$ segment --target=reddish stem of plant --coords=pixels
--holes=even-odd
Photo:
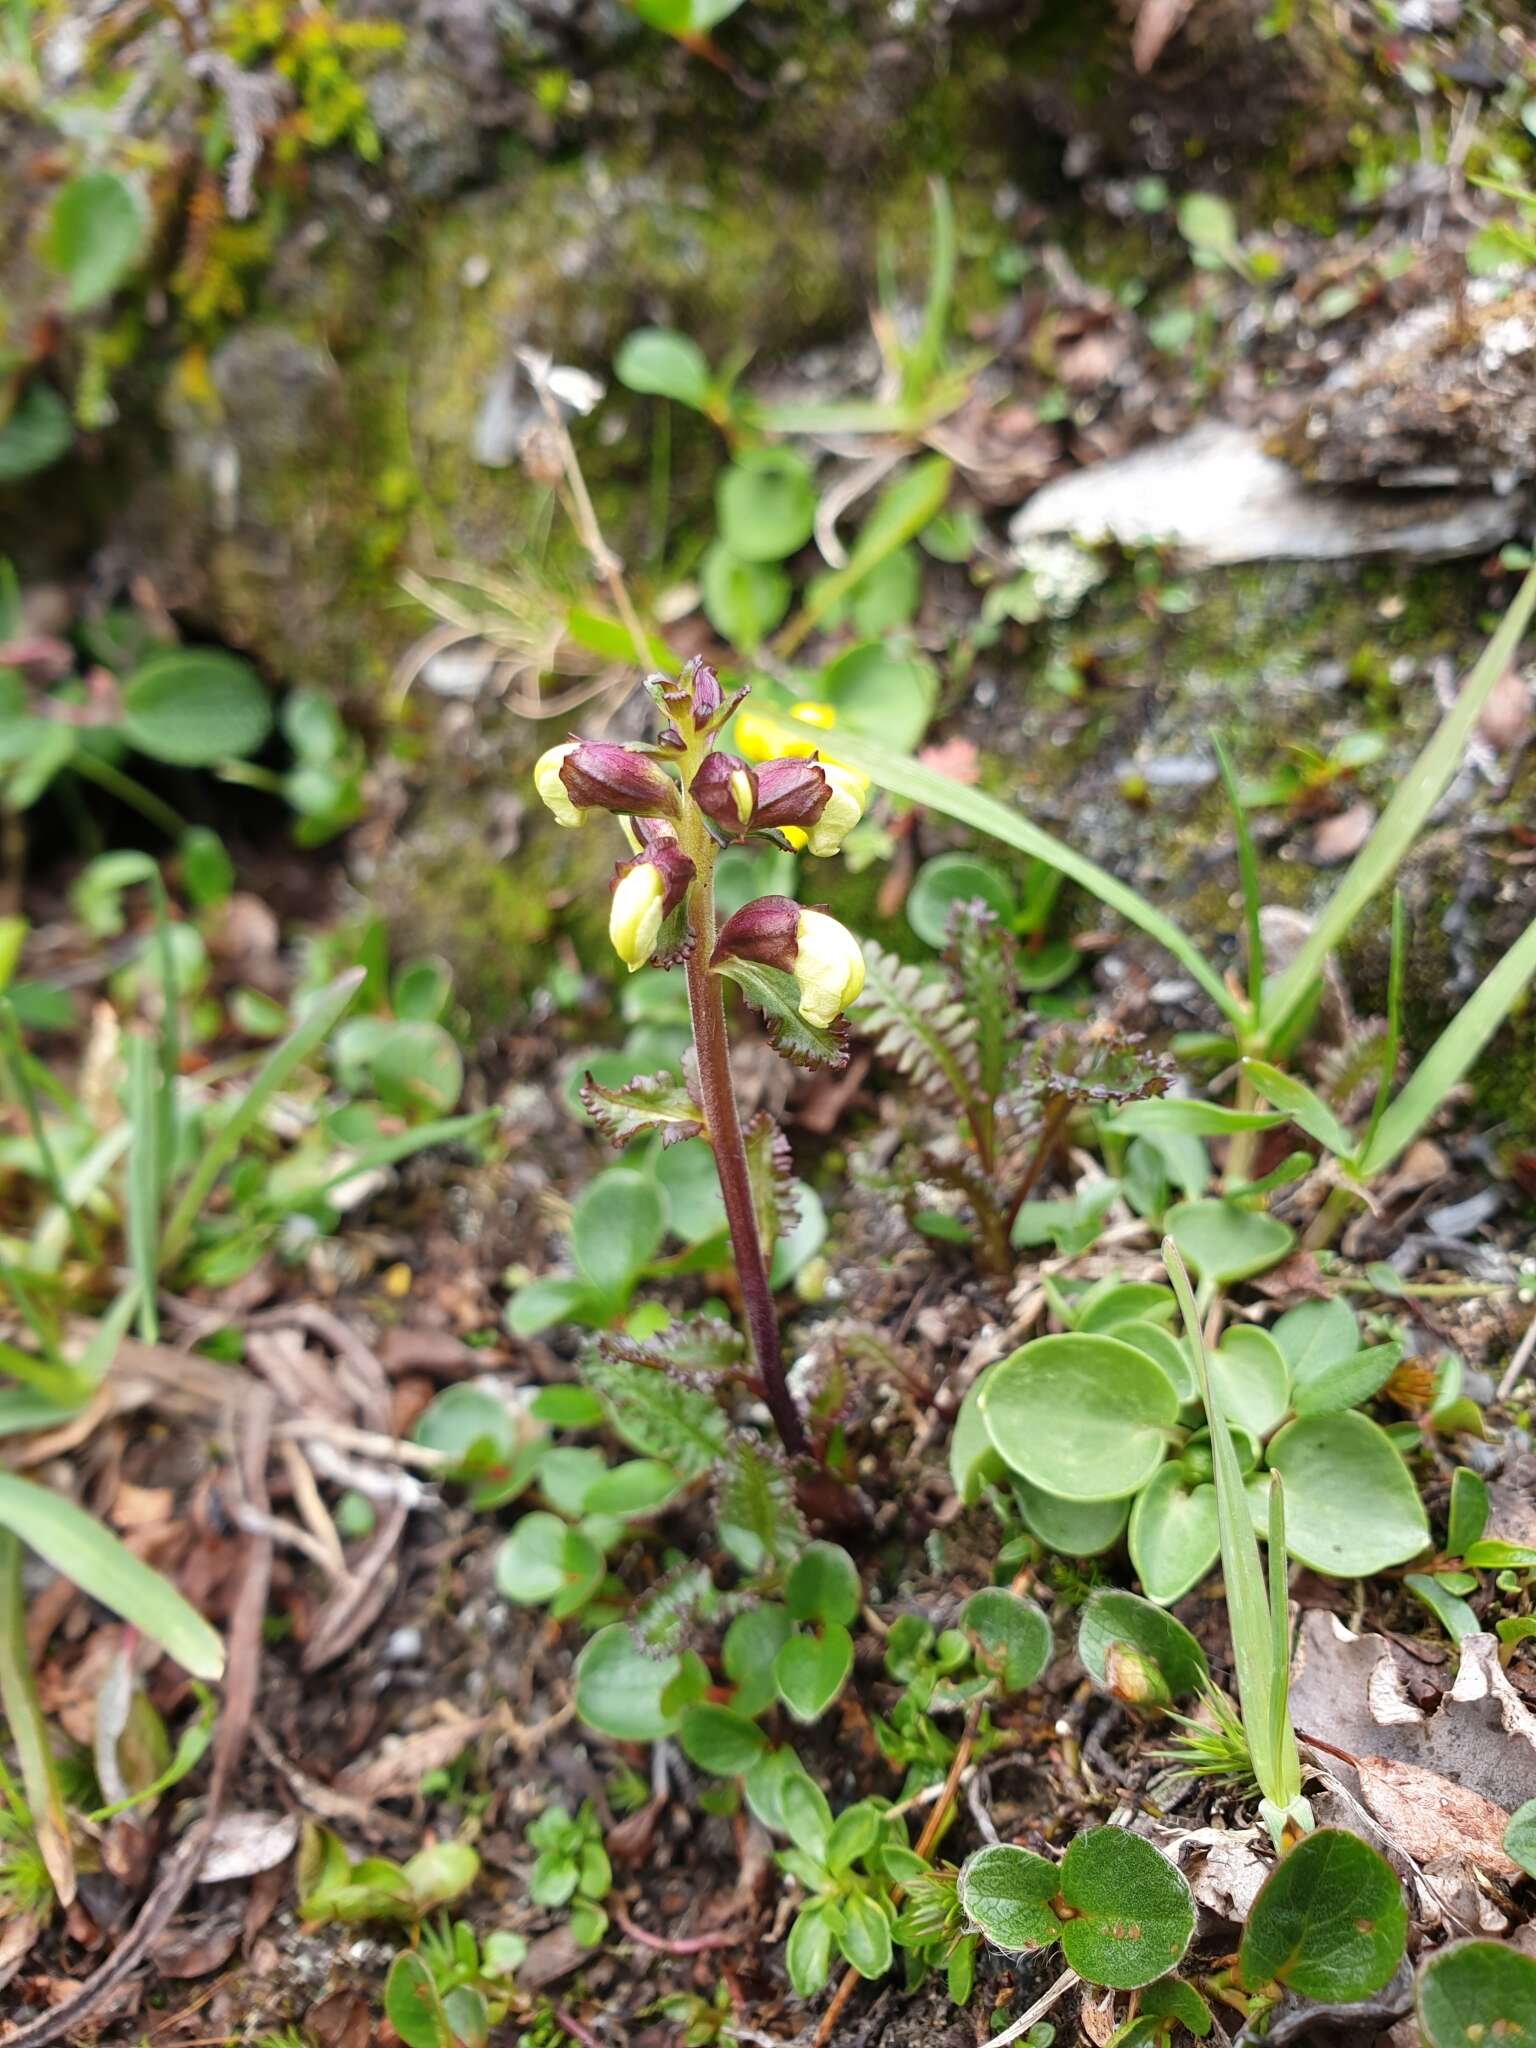
[[[713,877],[706,857],[689,895],[689,918],[694,943],[685,968],[698,1077],[700,1104],[719,1179],[753,1356],[769,1410],[786,1451],[797,1458],[807,1450],[806,1434],[783,1368],[779,1326],[752,1198],[748,1166],[732,1081],[723,994],[718,976],[708,967],[715,941]]]
[[[1048,1109],[1030,1161],[1009,1205],[1004,1226],[1005,1238],[1010,1240],[1013,1226],[1024,1203],[1039,1179],[1055,1148],[1061,1133],[1068,1120],[1072,1106],[1069,1098],[1063,1096],[1054,1099]]]
[[[674,1938],[661,1937],[636,1924],[617,1904],[609,1900],[609,1911],[612,1919],[625,1935],[647,1949],[673,1956],[685,1956],[743,1945],[752,1937],[747,1933],[724,1930]]]

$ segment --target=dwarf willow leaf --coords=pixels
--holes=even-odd
[[[964,854],[946,853],[925,862],[915,879],[905,905],[908,921],[916,935],[938,951],[948,943],[950,914],[954,907],[980,901],[1000,922],[1009,923],[1017,912],[1014,891],[1007,877],[995,865]]]
[[[663,1704],[663,1696],[683,1672],[680,1655],[650,1655],[639,1647],[625,1623],[611,1623],[591,1637],[576,1660],[574,1697],[577,1713],[592,1728],[617,1740],[643,1742],[660,1740],[676,1731],[680,1712]]]
[[[1420,1971],[1417,1990],[1417,2015],[1427,2048],[1515,2048],[1536,2048],[1536,1961],[1504,1944],[1483,1940],[1468,1940],[1452,1944],[1432,1956]]]
[[[1018,1692],[1034,1684],[1050,1661],[1053,1639],[1046,1614],[1035,1604],[1003,1588],[985,1588],[972,1595],[960,1611],[959,1624],[975,1639],[980,1663],[996,1671],[1005,1692]]]
[[[1156,1667],[1173,1699],[1197,1690],[1208,1678],[1207,1660],[1197,1640],[1183,1625],[1157,1605],[1130,1592],[1102,1588],[1092,1594],[1081,1612],[1077,1647],[1078,1657],[1097,1686],[1121,1697],[1114,1680],[1114,1650],[1125,1644]]]
[[[1219,1518],[1215,1487],[1207,1482],[1192,1484],[1178,1462],[1165,1464],[1137,1497],[1130,1517],[1128,1541],[1131,1560],[1144,1591],[1152,1601],[1166,1604],[1178,1599],[1208,1573],[1220,1553]]]
[[[1289,1365],[1294,1386],[1301,1388],[1331,1367],[1355,1355],[1361,1349],[1357,1320],[1346,1302],[1340,1297],[1309,1301],[1283,1313],[1270,1331]]]
[[[578,1199],[572,1215],[571,1234],[572,1253],[577,1269],[592,1291],[604,1299],[622,1304],[660,1245],[666,1229],[666,1200],[650,1177],[632,1169],[616,1167],[595,1176]]]
[[[1132,1320],[1114,1324],[1111,1334],[1141,1351],[1158,1365],[1168,1377],[1182,1403],[1193,1401],[1197,1394],[1194,1372],[1184,1347],[1171,1332],[1154,1323]]]
[[[648,328],[634,331],[622,342],[614,359],[614,371],[619,381],[636,394],[665,396],[696,410],[705,410],[711,395],[711,377],[708,363],[700,347],[688,337],[672,330]]]
[[[581,1607],[600,1584],[605,1568],[602,1554],[589,1538],[554,1514],[540,1510],[522,1517],[500,1546],[494,1568],[494,1581],[503,1598],[520,1605],[548,1605],[557,1620]]]
[[[839,1694],[852,1669],[853,1643],[847,1629],[838,1624],[827,1624],[818,1635],[798,1634],[790,1637],[776,1653],[773,1670],[779,1695],[795,1719],[807,1725],[818,1720]]]
[[[1384,1431],[1363,1414],[1347,1413],[1297,1419],[1281,1430],[1268,1445],[1267,1466],[1282,1476],[1286,1491],[1287,1547],[1291,1555],[1318,1571],[1342,1577],[1366,1577],[1416,1557],[1431,1541],[1427,1517],[1409,1471]]]
[[[1130,1500],[1080,1502],[1064,1500],[1049,1494],[1016,1472],[1009,1475],[1010,1486],[1028,1529],[1048,1548],[1065,1557],[1086,1558],[1100,1555],[1114,1546],[1124,1532],[1132,1504]]]
[[[1176,1301],[1169,1289],[1154,1283],[1126,1282],[1111,1278],[1091,1286],[1074,1304],[1071,1328],[1087,1332],[1102,1331],[1118,1332],[1125,1325],[1158,1327],[1169,1320],[1176,1312]]]
[[[845,1549],[820,1540],[807,1546],[791,1571],[784,1593],[788,1612],[795,1620],[850,1624],[857,1618],[863,1594],[857,1569]]]
[[[743,450],[718,476],[715,489],[717,515],[723,540],[736,557],[750,563],[774,563],[796,553],[811,536],[818,501],[810,468],[799,456],[785,446]]]
[[[1194,1930],[1194,1901],[1183,1875],[1148,1842],[1120,1828],[1102,1827],[1075,1837],[1060,1866],[1060,1895],[1076,1915],[1062,1927],[1062,1949],[1068,1964],[1088,1982],[1124,1990],[1135,1989],[1161,1978],[1183,1958]]]
[[[794,1630],[786,1609],[775,1603],[753,1608],[733,1618],[722,1641],[721,1658],[723,1669],[736,1688],[732,1702],[737,1712],[751,1717],[761,1712],[775,1697],[773,1666],[777,1652]]]
[[[1290,1227],[1275,1218],[1214,1198],[1176,1205],[1168,1210],[1163,1224],[1185,1260],[1204,1285],[1217,1288],[1251,1277],[1275,1264],[1288,1253],[1294,1240]],[[1152,1103],[1130,1107],[1154,1107]]]
[[[700,1769],[719,1776],[737,1776],[748,1770],[765,1752],[768,1742],[760,1729],[742,1713],[711,1702],[698,1702],[683,1710],[677,1737],[686,1757]]]
[[[1360,2002],[1389,1982],[1405,1949],[1407,1918],[1401,1887],[1389,1864],[1359,1836],[1326,1827],[1306,1836],[1282,1858],[1259,1892],[1244,1928],[1238,1962],[1239,1981],[1251,1992],[1275,1982],[1318,2003],[1341,2004]]]
[[[1013,1353],[991,1371],[979,1404],[990,1436],[1005,1462],[1046,1491],[1067,1500],[1111,1500],[1136,1494],[1162,1462],[1179,1409],[1178,1395],[1164,1372],[1141,1352],[1109,1335],[1075,1333],[1038,1339]]]
[[[1536,1798],[1521,1805],[1511,1817],[1502,1839],[1504,1851],[1528,1877],[1536,1877]]]
[[[1060,1923],[1050,1904],[1059,1890],[1058,1867],[1042,1857],[1009,1843],[985,1847],[970,1856],[959,1873],[958,1900],[971,1925],[996,1947],[1016,1954],[1048,1943],[1060,1935]]]

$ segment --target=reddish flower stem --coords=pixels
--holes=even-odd
[[[694,860],[697,874],[689,890],[688,914],[693,943],[685,969],[696,1060],[700,1104],[719,1179],[753,1356],[765,1398],[785,1451],[796,1457],[807,1451],[806,1433],[784,1372],[777,1314],[757,1222],[745,1149],[732,1080],[723,994],[719,976],[710,970],[709,961],[715,945],[714,844],[702,827],[690,834],[684,819],[685,849]]]
[[[674,1956],[685,1956],[742,1945],[752,1938],[748,1932],[717,1931],[673,1938],[661,1937],[636,1924],[616,1903],[610,1900],[608,1906],[611,1918],[625,1935],[647,1949]]]

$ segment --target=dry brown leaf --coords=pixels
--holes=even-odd
[[[1132,60],[1137,73],[1145,75],[1153,68],[1166,45],[1192,11],[1194,0],[1141,0],[1132,36]]]
[[[448,1716],[442,1722],[404,1736],[386,1738],[377,1754],[350,1765],[336,1780],[337,1788],[349,1796],[373,1804],[389,1798],[415,1794],[425,1773],[449,1767],[465,1749],[494,1723],[495,1716],[467,1717],[443,1705]]]
[[[1364,1804],[1401,1849],[1421,1865],[1446,1857],[1465,1857],[1494,1876],[1512,1879],[1518,1874],[1516,1865],[1504,1854],[1501,1844],[1509,1814],[1490,1800],[1429,1770],[1393,1759],[1361,1755],[1355,1765]]]
[[[1478,721],[1478,733],[1495,751],[1508,752],[1521,745],[1530,734],[1532,722],[1531,689],[1524,679],[1515,669],[1507,669],[1494,685],[1483,705]]]
[[[1310,857],[1314,865],[1333,865],[1352,858],[1365,842],[1375,821],[1375,811],[1372,805],[1362,800],[1351,805],[1343,811],[1320,822],[1313,833]]]
[[[176,1505],[173,1489],[160,1487],[142,1487],[127,1481],[120,1481],[110,1509],[110,1521],[122,1532],[161,1527],[171,1520]]]
[[[230,1811],[221,1815],[209,1839],[209,1845],[199,1873],[199,1882],[204,1884],[246,1879],[280,1865],[292,1852],[298,1841],[299,1824],[297,1815],[256,1811]]]

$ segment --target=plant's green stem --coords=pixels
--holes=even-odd
[[[734,1093],[721,980],[708,965],[715,946],[714,870],[715,846],[700,817],[689,803],[680,822],[679,843],[694,862],[696,873],[688,891],[687,914],[693,943],[685,967],[701,1107],[721,1189],[753,1355],[766,1400],[784,1448],[792,1456],[802,1456],[808,1448],[804,1426],[785,1377],[778,1320],[753,1201],[746,1152]]]
[[[75,1865],[62,1793],[28,1651],[20,1573],[21,1545],[11,1530],[0,1530],[0,1704],[14,1744],[39,1850],[57,1896],[67,1906],[75,1897]]]
[[[186,820],[168,803],[111,763],[82,751],[72,758],[70,765],[82,776],[132,808],[172,839],[179,840],[188,829]]]
[[[1011,1241],[1012,1230],[1024,1203],[1038,1181],[1055,1149],[1070,1116],[1072,1105],[1069,1097],[1056,1097],[1047,1110],[1030,1160],[1010,1202],[1004,1221],[1004,1241]]]
[[[1253,1164],[1259,1132],[1251,1131],[1237,1131],[1230,1136],[1222,1184],[1224,1193],[1229,1194],[1240,1185],[1253,1179]],[[1241,1110],[1252,1110],[1257,1107],[1258,1098],[1246,1070],[1240,1067],[1237,1076],[1235,1106]]]
[[[1353,1191],[1342,1184],[1336,1184],[1330,1191],[1324,1203],[1312,1220],[1302,1240],[1302,1250],[1313,1251],[1329,1248],[1354,1200]]]

